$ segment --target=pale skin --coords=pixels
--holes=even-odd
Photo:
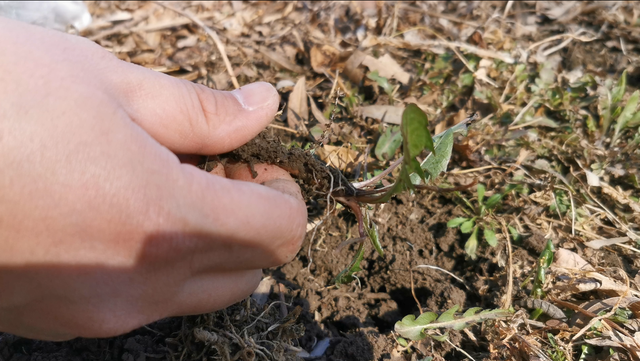
[[[287,172],[274,166],[256,165],[259,176],[253,180],[247,165],[227,165],[209,174],[180,159],[176,154],[220,154],[236,148],[253,138],[272,121],[280,100],[275,89],[267,83],[254,83],[232,92],[217,91],[118,60],[114,55],[85,39],[0,18],[0,143],[0,331],[43,340],[65,340],[77,337],[105,337],[118,335],[164,317],[208,312],[225,307],[248,296],[261,280],[261,269],[286,263],[297,254],[306,229],[306,208],[298,187]]]

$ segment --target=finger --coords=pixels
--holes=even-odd
[[[241,270],[272,267],[288,262],[297,254],[306,230],[306,206],[299,195],[295,195],[295,190],[287,193],[258,184],[212,176],[192,166],[183,165],[185,179],[181,187],[176,193],[183,205],[175,209],[188,227],[183,228],[183,233],[190,236],[189,246],[195,248],[190,250],[191,269],[196,273],[214,270]]]
[[[248,296],[257,288],[262,276],[262,270],[250,270],[246,271],[227,273],[206,274],[187,281],[183,288],[175,295],[173,304],[168,316],[181,316],[207,313],[221,309],[240,301]]]
[[[253,178],[250,165],[238,163],[235,164],[225,164],[225,171],[227,178],[232,179],[251,182],[261,184],[298,199],[304,202],[300,188],[288,172],[277,166],[266,164],[256,164],[252,167],[257,174],[257,178]]]
[[[119,71],[115,72],[112,79],[118,98],[131,118],[155,139],[175,153],[208,155],[222,153],[235,149],[252,139],[272,121],[279,105],[279,95],[273,86],[265,82],[252,83],[230,92],[213,90],[202,85],[175,78],[136,65],[121,62]]]

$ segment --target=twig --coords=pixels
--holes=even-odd
[[[508,253],[508,280],[505,300],[502,309],[510,309],[512,302],[513,280],[513,268],[512,249],[509,235],[506,223],[502,218],[501,220],[502,230],[506,240]]]
[[[400,157],[386,169],[381,173],[371,179],[360,182],[352,183],[352,186],[357,189],[360,189],[368,186],[372,184],[374,185],[380,180],[393,171],[397,166],[401,164],[403,160],[403,156]]]
[[[466,352],[462,349],[455,345],[448,339],[446,341],[453,347],[457,350],[462,353],[467,357],[473,361],[475,361],[476,360],[472,357]]]
[[[466,284],[463,279],[460,278],[451,272],[436,266],[428,265],[417,265],[416,268],[427,268],[441,271],[449,275],[454,278],[460,282],[468,289],[470,288],[466,285]]]
[[[199,26],[204,29],[207,34],[211,37],[219,51],[226,67],[227,71],[231,78],[233,84],[236,89],[241,88],[235,75],[231,64],[227,56],[225,48],[216,32],[207,26],[199,19],[195,16],[189,12],[185,10],[181,10],[174,7],[163,2],[157,1],[155,3],[186,17]]]
[[[287,127],[282,126],[275,124],[269,124],[268,127],[274,128],[282,130],[296,134],[298,134],[298,131],[292,129]]]
[[[500,99],[499,102],[501,105],[504,101],[504,100],[506,97],[507,92],[509,88],[510,83],[514,80],[516,76],[516,73],[515,70],[505,85],[505,87]]]
[[[423,314],[423,311],[420,303],[416,296],[414,288],[413,273],[411,268],[409,269],[410,275],[410,280],[411,292],[414,299],[418,307],[420,314]]]
[[[523,108],[510,125],[511,126],[520,121],[521,119],[524,115],[539,99],[536,95],[536,97],[531,98],[528,104]]]
[[[503,18],[505,18],[506,19],[509,12],[512,7],[513,3],[513,0],[509,0],[506,5],[503,14]]]

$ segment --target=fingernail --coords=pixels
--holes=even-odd
[[[251,111],[268,105],[278,101],[278,94],[276,89],[270,84],[266,82],[259,82],[250,84],[244,86],[231,92],[237,99],[244,109]]]
[[[289,180],[281,179],[274,179],[267,181],[263,182],[262,184],[268,187],[276,190],[293,197],[304,202],[304,200],[301,194],[299,186],[294,182]]]

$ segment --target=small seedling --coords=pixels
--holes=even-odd
[[[355,215],[358,222],[358,237],[344,242],[349,243],[361,243],[350,265],[335,278],[335,284],[344,284],[354,280],[353,274],[360,270],[360,264],[364,256],[364,245],[367,238],[379,254],[383,256],[383,250],[379,240],[376,224],[370,219],[366,210],[363,212],[362,205],[388,202],[394,195],[406,191],[426,190],[437,191],[458,191],[472,187],[475,183],[465,186],[450,188],[441,188],[426,184],[446,170],[451,154],[453,145],[453,135],[457,133],[466,133],[467,125],[477,118],[476,113],[462,122],[433,137],[429,133],[427,116],[416,104],[408,104],[404,110],[400,127],[403,155],[386,169],[376,176],[366,181],[357,183],[342,183],[331,192],[331,196],[338,202],[351,210]],[[391,173],[396,167],[400,167],[394,183],[387,186],[377,187],[380,180]],[[430,152],[421,163],[416,159],[426,150]]]
[[[640,99],[640,91],[635,91],[629,98],[624,108],[620,104],[626,91],[627,79],[627,71],[625,70],[617,83],[614,87],[610,82],[605,82],[604,86],[599,88],[600,101],[599,102],[599,109],[601,133],[606,134],[614,120],[616,120],[611,143],[613,145],[618,139],[624,129],[634,127],[640,126],[640,114],[637,110],[638,103]]]
[[[276,143],[266,133],[262,133],[244,146],[221,156],[226,159],[237,162],[247,162],[251,168],[252,174],[256,178],[257,172],[252,168],[252,164],[261,163],[274,164],[286,170],[300,181],[303,186],[303,196],[307,199],[325,199],[328,204],[333,201],[352,211],[358,223],[358,235],[344,242],[337,248],[341,248],[349,244],[358,244],[358,249],[348,267],[335,278],[336,284],[348,283],[354,280],[354,273],[360,270],[360,264],[364,256],[366,242],[368,239],[379,254],[383,256],[383,250],[379,239],[376,225],[368,215],[366,205],[387,202],[396,194],[407,191],[427,190],[439,192],[455,192],[473,187],[476,183],[452,188],[443,188],[428,184],[446,170],[452,151],[454,134],[465,133],[468,125],[479,116],[474,114],[456,125],[433,137],[428,131],[428,116],[415,104],[408,104],[403,113],[400,128],[402,155],[387,168],[374,177],[362,182],[352,183],[338,170],[328,166],[313,157],[310,152],[299,148],[287,149]],[[381,181],[391,174],[395,179],[394,183],[384,186]],[[206,170],[213,169],[214,164],[205,163],[201,166]],[[416,159],[426,153],[425,159],[421,162]],[[264,152],[265,146],[272,146],[269,152]],[[390,150],[384,155],[391,157]]]
[[[497,226],[496,222],[492,219],[492,213],[498,206],[505,193],[497,193],[488,198],[485,203],[484,199],[486,188],[482,183],[477,186],[478,206],[474,207],[470,201],[463,197],[458,192],[457,194],[464,202],[469,209],[463,208],[463,211],[468,214],[468,217],[458,217],[451,220],[447,223],[447,227],[454,228],[459,227],[462,233],[467,234],[472,233],[465,244],[465,251],[472,259],[476,259],[476,252],[478,245],[478,234],[481,229],[486,242],[494,248],[497,244],[497,239],[495,230]]]
[[[536,271],[533,285],[531,293],[531,297],[536,298],[541,298],[545,296],[543,289],[544,284],[546,280],[546,271],[550,266],[553,262],[555,249],[551,240],[548,240],[545,249],[541,253],[538,260],[536,267]]]

